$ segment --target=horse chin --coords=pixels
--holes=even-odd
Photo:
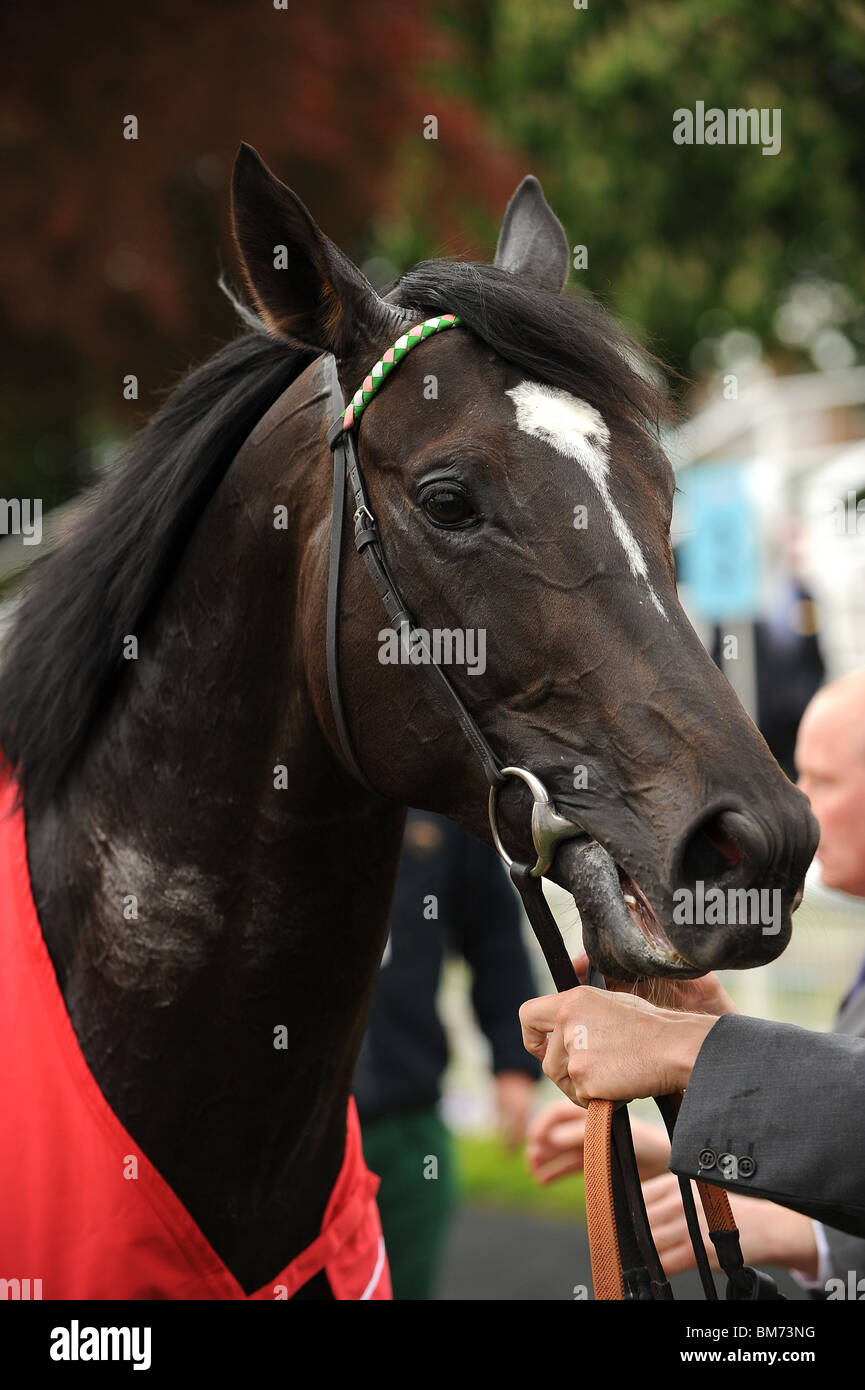
[[[584,947],[596,968],[605,975],[625,981],[648,977],[696,978],[706,973],[706,969],[686,959],[668,938],[653,908],[639,887],[597,841],[580,840],[565,844],[560,848],[552,878],[573,895],[582,922]]]

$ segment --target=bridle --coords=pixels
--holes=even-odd
[[[355,438],[361,416],[380,387],[406,354],[430,336],[462,325],[456,314],[434,316],[408,329],[372,368],[346,408],[332,357],[328,359],[332,397],[340,411],[327,436],[333,456],[333,494],[326,623],[327,671],[331,703],[340,745],[353,776],[375,794],[356,757],[341,695],[338,646],[341,559],[347,483],[351,490],[355,548],[362,558],[394,630],[411,638],[436,695],[457,721],[481,763],[489,783],[489,818],[494,843],[519,894],[558,991],[570,990],[580,983],[554,918],[540,885],[562,841],[585,834],[581,827],[560,814],[542,781],[531,770],[513,765],[502,766],[450,679],[433,658],[426,631],[416,626],[385,556],[378,526],[369,504]],[[589,1104],[585,1143],[586,1206],[596,1299],[669,1300],[673,1295],[656,1250],[643,1198],[626,1106],[594,1100]],[[698,1180],[697,1185],[722,1270],[728,1275],[727,1298],[738,1300],[781,1298],[771,1278],[745,1266],[726,1192]],[[509,778],[521,780],[532,794],[531,833],[536,860],[533,865],[512,859],[503,845],[497,819],[498,794]],[[689,1180],[678,1178],[687,1222],[706,1298],[717,1300]],[[655,1098],[672,1139],[680,1095]],[[586,983],[605,989],[604,977],[590,965]]]

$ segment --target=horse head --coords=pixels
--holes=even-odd
[[[805,798],[789,782],[696,635],[678,599],[670,536],[675,477],[657,437],[662,399],[638,350],[592,299],[562,296],[570,261],[567,238],[533,177],[523,180],[507,209],[493,265],[427,261],[405,274],[382,296],[321,230],[299,200],[244,146],[234,169],[234,229],[250,291],[268,332],[305,348],[332,354],[346,400],[407,329],[431,315],[456,314],[460,325],[410,352],[371,399],[356,430],[356,445],[387,558],[417,624],[428,633],[455,687],[502,763],[532,770],[577,832],[559,847],[549,875],[575,896],[587,948],[596,965],[615,976],[696,976],[711,969],[759,966],[784,950],[818,833]],[[470,747],[417,668],[420,656],[384,626],[382,608],[360,558],[345,546],[339,627],[344,704],[359,765],[377,794],[400,803],[443,812],[489,841],[486,780]],[[329,527],[323,513],[305,537],[304,649],[308,692],[335,758],[345,765],[328,687],[324,641]],[[497,797],[500,833],[514,854],[528,859],[529,800],[523,782],[511,777]],[[321,498],[329,497],[330,459],[323,448]]]

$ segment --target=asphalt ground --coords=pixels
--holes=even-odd
[[[439,1301],[570,1301],[592,1295],[587,1234],[584,1225],[521,1215],[467,1204],[460,1208],[452,1226],[439,1291]],[[695,1271],[674,1277],[672,1283],[676,1299],[703,1301],[702,1287]],[[768,1269],[786,1298],[803,1301],[807,1296],[786,1271]],[[724,1279],[716,1275],[719,1297],[723,1298]]]

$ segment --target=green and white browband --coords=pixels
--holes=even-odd
[[[443,330],[458,326],[463,322],[455,314],[432,317],[413,327],[397,340],[371,369],[344,412],[343,429],[349,430],[355,427],[367,405],[388,375],[409,350],[427,338]]]

